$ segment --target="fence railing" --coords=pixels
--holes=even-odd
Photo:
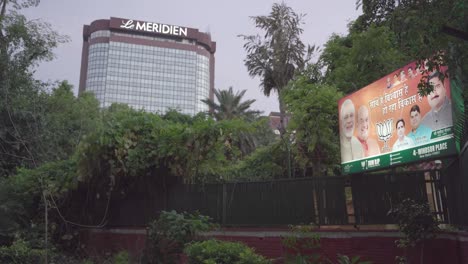
[[[392,174],[362,175],[358,175],[351,177],[351,185],[353,196],[354,214],[356,224],[389,224],[394,222],[389,212],[393,207],[397,205],[404,199],[409,198],[422,203],[427,202],[435,217],[440,221],[446,223],[448,220],[446,200],[447,201],[446,189],[442,182],[440,171],[421,171],[417,172],[411,172]]]
[[[404,198],[411,198],[415,200],[428,203],[435,216],[443,223],[452,223],[456,213],[460,214],[464,211],[451,208],[450,202],[453,197],[446,195],[451,189],[447,187],[449,175],[444,175],[439,171],[415,172],[329,177],[320,177],[297,179],[289,179],[259,182],[248,182],[196,185],[186,185],[179,183],[166,184],[163,189],[158,182],[142,181],[141,185],[134,188],[121,198],[112,200],[109,208],[107,226],[144,226],[157,217],[162,210],[171,210],[192,212],[197,211],[212,218],[218,223],[229,226],[279,226],[315,223],[319,225],[372,224],[390,224],[395,222],[387,213]],[[105,207],[105,199],[101,199],[95,206],[101,213]],[[456,202],[461,203],[460,198]]]

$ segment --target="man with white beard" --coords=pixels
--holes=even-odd
[[[357,117],[358,123],[357,127],[358,129],[358,139],[362,145],[364,157],[372,156],[380,154],[380,149],[378,144],[376,140],[369,137],[369,131],[370,121],[369,112],[368,108],[364,105],[359,108]]]
[[[341,161],[344,162],[350,161],[362,158],[364,157],[363,149],[361,144],[358,139],[354,136],[355,120],[355,108],[353,103],[350,99],[346,99],[343,103],[341,107],[340,114],[340,137],[341,157]]]

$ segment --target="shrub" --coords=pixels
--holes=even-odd
[[[29,244],[25,240],[21,239],[16,239],[11,246],[4,246],[0,247],[0,263],[25,264],[34,264],[43,262],[43,259],[45,255],[45,251],[40,249],[35,249],[31,248]]]
[[[356,256],[352,257],[351,258],[345,255],[342,255],[338,254],[337,259],[337,264],[372,264],[372,262],[370,261],[362,261],[360,258],[360,256]]]
[[[185,252],[188,256],[189,264],[256,264],[271,263],[267,259],[255,253],[252,249],[245,245],[237,242],[216,241],[218,240],[210,240],[191,243],[185,248]]]
[[[428,202],[420,203],[409,198],[404,200],[392,210],[389,212],[395,219],[399,227],[400,232],[402,232],[404,236],[403,238],[396,241],[397,247],[405,249],[414,247],[419,243],[421,243],[420,254],[420,263],[424,263],[424,243],[426,239],[432,238],[439,229],[438,222],[434,217],[430,210]],[[396,260],[399,264],[408,262],[406,256],[396,256]]]
[[[163,263],[167,264],[174,263],[178,263],[180,252],[181,254],[185,244],[195,239],[198,232],[207,231],[213,228],[215,226],[210,223],[210,218],[199,214],[179,213],[175,211],[167,212],[163,211],[157,220],[153,221],[149,226],[148,239],[147,246],[145,250],[145,260],[149,263]]]
[[[300,225],[298,226],[290,226],[291,235],[282,238],[282,244],[285,249],[285,263],[320,263],[324,260],[320,252],[321,245],[320,241],[320,237],[317,233],[313,233],[313,231],[316,227],[313,225]]]
[[[336,263],[339,264],[371,264],[371,261],[365,261],[361,260],[360,256],[355,256],[349,257],[345,255],[337,254],[337,258],[336,262],[324,255],[321,249],[320,236],[316,233],[313,232],[316,227],[312,224],[310,225],[306,225],[290,226],[291,234],[292,235],[282,238],[282,242],[285,252],[284,263],[289,264],[319,264],[323,263],[332,264]]]
[[[397,206],[390,213],[396,220],[400,230],[404,235],[404,238],[400,242],[401,244],[406,245],[413,246],[422,241],[433,236],[435,232],[439,230],[438,223],[432,214],[427,203],[419,203],[411,199],[405,199]]]
[[[126,251],[119,251],[115,256],[114,254],[112,263],[115,264],[129,264],[130,262],[130,257],[128,252]]]

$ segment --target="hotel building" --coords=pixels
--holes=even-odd
[[[107,107],[114,103],[124,103],[136,109],[143,109],[150,112],[165,112],[169,109],[176,109],[183,113],[191,115],[208,110],[208,106],[199,100],[209,98],[213,99],[214,79],[214,70],[216,43],[212,41],[209,34],[200,32],[196,29],[178,26],[111,17],[110,19],[96,20],[89,25],[85,25],[83,31],[83,46],[79,92],[88,91],[93,92],[99,101],[102,107]]]

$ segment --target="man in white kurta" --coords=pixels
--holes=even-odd
[[[406,136],[405,135],[405,122],[403,119],[399,119],[396,124],[397,133],[398,137],[394,144],[392,149],[393,151],[397,151],[415,146],[415,145],[412,139]]]

